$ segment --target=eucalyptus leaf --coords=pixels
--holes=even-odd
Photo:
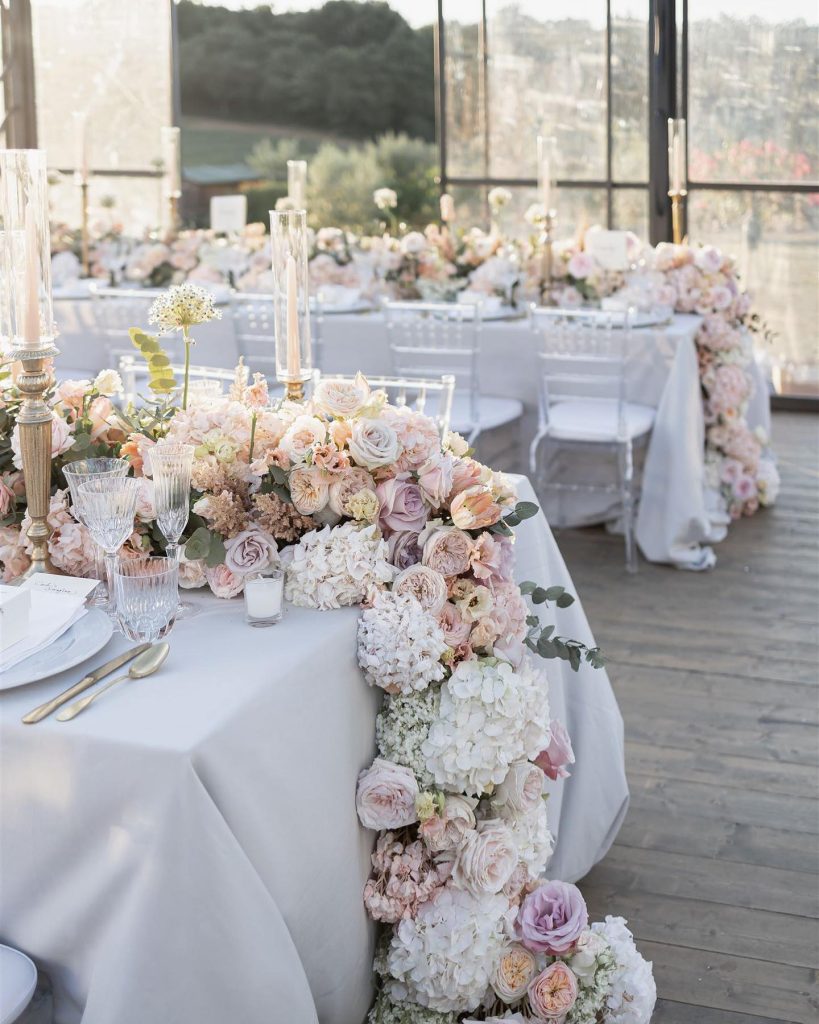
[[[534,517],[539,511],[539,507],[537,504],[530,502],[518,502],[515,508],[515,512],[521,521],[527,519]]]
[[[556,600],[557,607],[562,608],[568,607],[574,603],[575,599],[571,594],[563,593]]]

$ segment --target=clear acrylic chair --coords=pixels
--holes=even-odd
[[[655,409],[627,401],[626,373],[629,348],[631,312],[567,311],[532,306],[530,313],[530,324],[537,337],[539,408],[538,430],[530,446],[530,470],[538,489],[556,491],[559,497],[567,492],[593,492],[619,494],[624,522],[626,567],[629,572],[637,571],[637,554],[634,536],[637,496],[634,471],[634,450],[647,444],[654,423]],[[610,452],[617,465],[617,482],[612,484],[561,480],[547,476],[537,456],[546,443],[563,448]],[[559,505],[556,526],[562,526]]]
[[[276,380],[274,303],[272,295],[234,292],[231,297],[230,307],[238,351],[246,363],[254,369],[265,373],[271,383]],[[322,332],[323,316],[321,304],[318,298],[310,297],[310,321],[313,365],[320,368],[322,364]]]
[[[163,293],[163,289],[130,289],[107,287],[92,285],[90,291],[94,321],[100,333],[103,337],[106,350],[106,359],[103,365],[115,366],[117,353],[128,349],[131,345],[129,334],[130,328],[139,327],[150,332],[148,321],[149,309],[157,297]]]
[[[450,428],[451,414],[456,381],[452,374],[445,374],[437,378],[366,376],[367,381],[372,389],[385,391],[391,404],[401,407],[409,407],[434,419],[442,438]],[[349,381],[356,379],[353,375],[334,374],[326,374],[327,379]],[[321,371],[315,370],[313,376],[313,387],[317,386],[322,377]]]
[[[480,306],[411,301],[385,302],[384,306],[393,370],[397,375],[433,377],[444,374],[455,377],[455,397],[453,402],[452,429],[464,435],[473,447],[482,432],[520,421],[523,410],[520,400],[485,395],[480,392],[478,366],[482,322]]]

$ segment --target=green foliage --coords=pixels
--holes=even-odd
[[[170,364],[170,359],[162,348],[156,336],[152,336],[137,328],[131,328],[128,333],[134,345],[140,352],[145,360],[149,371],[149,381],[148,386],[156,395],[169,394],[177,387],[177,382]]]
[[[187,541],[184,548],[186,558],[190,560],[204,559],[208,567],[214,567],[224,562],[226,552],[223,540],[219,535],[209,530],[204,526],[199,526]]]
[[[534,517],[539,511],[539,506],[531,502],[518,502],[513,510],[507,513],[495,524],[489,529],[494,532],[503,536],[511,537],[514,534],[512,528],[517,526],[525,520]]]
[[[545,659],[560,659],[568,662],[574,671],[578,671],[583,660],[596,669],[603,667],[605,662],[600,647],[589,648],[580,641],[555,635],[555,625],[542,626],[538,614],[530,614],[526,620],[528,630],[524,643],[529,649]],[[532,581],[525,581],[519,585],[521,593],[529,597],[534,606],[552,602],[559,608],[566,608],[574,603],[575,598],[561,586],[543,587]]]

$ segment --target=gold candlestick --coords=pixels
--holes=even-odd
[[[88,225],[88,201],[89,183],[86,179],[80,182],[81,202],[81,253],[82,275],[86,278],[90,276],[90,245]]]
[[[47,519],[50,505],[51,471],[52,415],[43,397],[52,378],[44,360],[58,355],[57,347],[46,341],[37,348],[15,346],[14,354],[24,366],[16,384],[24,396],[17,420],[20,428],[20,443],[28,512],[31,522],[26,534],[33,547],[30,567],[25,574],[25,578],[39,572],[62,575],[61,571],[52,565],[48,550],[48,542],[51,532]]]
[[[687,196],[687,190],[682,189],[678,190],[671,190],[667,193],[671,199],[672,209],[672,232],[674,244],[678,245],[682,244],[683,238],[682,221],[683,223],[683,211],[684,201]]]
[[[289,401],[303,403],[305,398],[304,385],[303,381],[298,380],[296,381],[289,381],[285,382],[286,398]]]
[[[547,211],[544,218],[544,228],[540,240],[542,249],[541,260],[541,281],[540,285],[541,299],[543,303],[547,302],[551,293],[551,287],[553,276],[553,232],[555,217],[553,211]]]

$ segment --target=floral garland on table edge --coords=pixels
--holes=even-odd
[[[110,399],[121,387],[113,370],[90,382],[64,382],[51,394],[54,482],[49,549],[57,566],[81,575],[93,572],[93,545],[68,511],[60,467],[73,458],[106,453],[128,458],[143,486],[137,522],[125,554],[162,550],[152,508],[151,449],[161,439],[194,444],[192,511],[180,574],[183,587],[205,586],[224,599],[240,593],[246,573],[277,563],[286,566],[286,597],[296,605],[324,609],[362,604],[357,653],[365,679],[386,692],[376,726],[378,756],[357,781],[356,806],[362,825],[379,832],[363,902],[383,928],[375,965],[380,981],[370,1024],[454,1024],[458,1021],[562,1021],[566,1024],[645,1024],[657,998],[652,974],[621,917],[590,925],[581,892],[571,884],[541,879],[552,852],[543,780],[566,777],[575,757],[564,726],[550,719],[547,680],[531,655],[601,666],[600,651],[558,635],[525,604],[568,606],[574,600],[563,588],[514,583],[514,527],[539,511],[533,503],[519,502],[509,479],[472,459],[465,441],[455,433],[441,439],[434,421],[412,409],[394,407],[360,375],[353,381],[322,380],[309,403],[270,405],[265,381],[239,367],[229,395],[184,409],[173,405],[174,383],[156,339],[134,330],[135,342],[152,361],[153,408],[117,410]],[[21,573],[27,562],[16,412],[19,397],[7,372],[4,382],[0,447],[0,558],[6,581]],[[164,330],[192,328],[191,309],[203,322],[216,314],[198,288],[187,284],[165,296],[153,313]]]

